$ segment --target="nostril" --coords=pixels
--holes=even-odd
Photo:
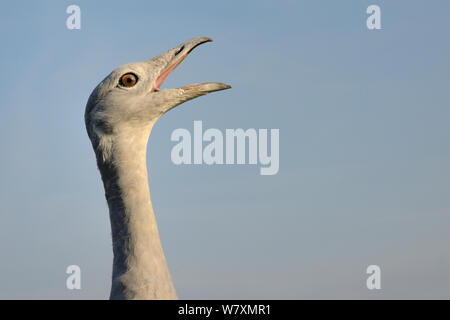
[[[175,53],[175,57],[176,56],[181,52],[184,50],[184,45]]]

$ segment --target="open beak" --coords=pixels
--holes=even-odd
[[[171,72],[181,63],[194,48],[204,43],[214,41],[210,38],[206,37],[198,37],[189,40],[161,55],[151,60],[163,65],[155,81],[152,92],[156,92],[160,91],[160,88]],[[197,90],[202,95],[210,92],[223,90],[231,88],[231,86],[221,83],[201,83],[199,84],[192,84],[178,88],[191,92]]]

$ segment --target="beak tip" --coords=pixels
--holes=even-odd
[[[216,91],[231,89],[233,87],[229,85],[228,84],[220,83],[214,83],[214,84],[216,87]]]

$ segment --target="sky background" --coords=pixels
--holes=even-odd
[[[112,257],[109,218],[102,184],[84,124],[84,106],[93,88],[114,68],[125,63],[149,59],[195,36],[209,36],[216,41],[197,48],[168,78],[163,89],[195,82],[219,81],[232,85],[233,89],[195,99],[169,112],[155,124],[150,140],[147,159],[152,200],[167,260],[179,297],[185,299],[373,299],[450,298],[450,40],[449,0],[417,1],[258,1],[2,1],[0,12],[0,104],[0,299],[105,299],[109,297]],[[180,127],[193,131],[193,120],[202,120],[204,129],[211,128],[280,128],[280,170],[276,176],[261,176],[257,165],[174,165],[170,159],[172,131]],[[373,3],[381,7],[382,30],[369,31],[366,26],[366,8]],[[66,290],[67,265],[81,266],[82,290]],[[81,30],[66,29],[66,7],[72,4],[81,6]],[[366,289],[366,267],[373,264],[381,266],[381,290]]]

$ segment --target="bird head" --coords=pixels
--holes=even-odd
[[[181,103],[212,92],[232,88],[228,85],[216,82],[192,84],[178,88],[161,90],[160,87],[167,77],[186,57],[194,48],[203,43],[213,41],[206,37],[198,37],[187,41],[172,49],[158,56],[146,61],[131,63],[121,66],[112,71],[93,91],[90,96],[86,107],[85,116],[86,127],[90,138],[97,140],[101,137],[110,136],[115,134],[124,128],[151,128],[155,121],[168,111]]]

